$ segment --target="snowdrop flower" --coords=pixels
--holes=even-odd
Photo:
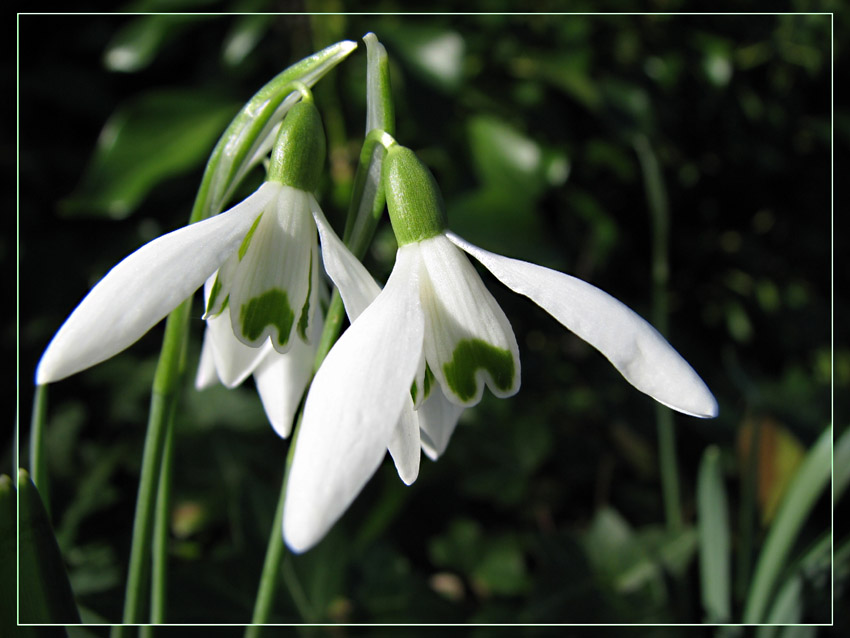
[[[686,414],[705,418],[717,416],[717,402],[699,376],[652,326],[616,299],[579,279],[537,265],[488,252],[447,231],[441,198],[432,176],[411,150],[396,145],[389,148],[383,168],[388,210],[399,246],[395,266],[384,289],[351,325],[325,359],[310,388],[288,482],[283,525],[284,538],[294,551],[306,551],[321,539],[379,467],[387,447],[406,424],[408,439],[415,439],[411,421],[403,416],[412,401],[420,413],[434,397],[460,410],[479,403],[485,384],[498,397],[512,396],[520,387],[520,363],[515,335],[503,311],[486,288],[464,252],[474,257],[507,287],[526,296],[607,357],[629,382],[661,403]],[[453,414],[437,422],[446,442],[457,419]],[[325,262],[332,279],[339,273]],[[341,290],[352,283],[335,281]]]
[[[285,376],[281,368],[271,365],[272,353],[287,353],[297,341],[308,342],[316,330],[315,311],[318,301],[318,242],[313,215],[322,215],[314,194],[324,162],[325,142],[319,114],[311,100],[295,103],[283,121],[272,153],[267,180],[248,198],[226,212],[155,239],[120,262],[90,291],[53,338],[39,364],[35,381],[40,384],[56,381],[103,361],[131,345],[209,279],[206,317],[212,326],[205,370],[208,378],[210,357],[223,381],[230,386],[255,371],[260,386],[271,385]],[[225,335],[227,327],[244,348],[235,356],[236,342]],[[266,402],[266,409],[280,415],[282,408]],[[287,429],[279,420],[271,419],[279,433]],[[306,356],[290,363],[297,368]]]

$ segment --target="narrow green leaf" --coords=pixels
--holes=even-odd
[[[20,622],[25,623],[56,623],[61,624],[80,623],[79,615],[60,551],[39,495],[26,470],[21,469],[18,478],[19,508],[19,604]]]
[[[834,482],[833,487],[833,505],[838,503],[845,490],[850,482],[850,428],[845,428],[836,441],[833,453],[833,468],[834,474],[833,478]]]
[[[743,616],[743,623],[758,623],[762,622],[776,586],[776,580],[786,563],[788,555],[802,525],[830,478],[832,443],[832,426],[828,426],[809,451],[793,479],[782,501],[758,559]]]
[[[756,633],[756,638],[772,638],[778,635],[780,627],[771,625],[787,625],[800,623],[803,612],[803,580],[798,574],[787,580],[779,591],[765,619],[765,625],[759,627]]]
[[[14,523],[16,516],[15,496],[13,491],[11,478],[5,474],[0,476],[0,600],[4,601],[0,608],[0,627],[11,627],[16,625],[16,613],[15,606],[11,603],[16,600],[16,559],[17,547]]]
[[[701,597],[707,621],[713,623],[724,623],[729,621],[731,616],[730,591],[730,548],[728,506],[723,480],[719,448],[711,446],[704,454],[700,465],[697,488],[697,497],[700,555]]]

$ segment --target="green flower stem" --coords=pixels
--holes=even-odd
[[[161,623],[165,622],[167,594],[167,565],[170,513],[171,500],[170,495],[173,462],[175,404],[173,406],[166,432],[159,481],[153,536],[153,554],[151,596],[151,612],[150,619],[151,623]]]
[[[49,486],[46,459],[45,460],[44,432],[46,425],[47,395],[47,384],[37,385],[35,389],[33,413],[31,424],[30,441],[30,471],[31,477],[39,492],[46,512],[50,515],[50,509]]]
[[[290,444],[285,471],[268,545],[252,618],[252,625],[246,628],[245,638],[257,638],[260,634],[262,624],[268,622],[277,585],[280,575],[285,550],[280,523],[282,519],[286,490],[286,479],[300,428],[302,412],[299,413]],[[363,202],[366,175],[370,170],[374,148],[384,148],[374,140],[368,150],[365,144],[356,177],[344,240],[346,244],[358,258],[362,258],[374,233],[384,203],[380,187],[376,188],[374,203]],[[346,314],[339,291],[335,289],[325,319],[325,324],[317,349],[314,367],[316,371],[339,336]],[[309,612],[309,608],[292,589],[292,573],[287,578],[292,597],[302,617]],[[368,210],[370,214],[363,216],[370,221],[359,224],[350,222],[362,210]],[[380,204],[379,214],[373,214],[379,200]]]
[[[374,45],[376,39],[372,36],[367,53],[367,73],[374,89],[367,96],[367,110],[377,97],[382,103],[377,116],[369,121],[373,130],[368,131],[362,148],[350,201],[343,241],[359,260],[364,255],[373,236],[385,204],[384,192],[381,183],[381,164],[386,153],[385,147],[395,142],[386,131],[394,131],[394,124],[390,98],[388,65],[383,47]],[[253,625],[246,628],[245,638],[258,638],[263,623],[268,622],[274,595],[283,565],[284,547],[281,524],[285,502],[286,482],[300,427],[303,410],[303,405],[292,434],[280,493],[252,618]],[[346,315],[339,291],[335,289],[325,319],[324,329],[318,345],[314,366],[314,374],[339,336]],[[288,564],[284,579],[294,602],[303,620],[310,620],[315,614],[297,583],[293,567]]]
[[[285,500],[287,478],[294,454],[295,446],[303,413],[299,412],[288,451],[285,466],[281,490],[275,512],[254,609],[252,617],[252,625],[248,626],[245,633],[246,638],[255,638],[259,636],[262,624],[267,622],[271,613],[285,549],[283,542],[281,526]],[[315,622],[307,613],[307,608],[299,602],[299,597],[290,592],[302,617],[309,622]]]
[[[826,428],[811,448],[793,478],[783,498],[767,536],[758,560],[743,615],[743,623],[754,624],[763,622],[777,585],[778,578],[786,564],[786,560],[799,531],[818,498],[830,481],[832,445],[832,426]],[[835,447],[840,447],[847,443],[839,441]],[[848,431],[841,438],[848,439]]]
[[[168,316],[163,345],[154,381],[131,547],[123,621],[127,623],[139,623],[142,613],[142,592],[149,575],[149,556],[153,525],[154,499],[159,499],[163,517],[167,517],[170,469],[170,452],[164,458],[184,367],[189,317],[192,301],[190,297]],[[296,92],[309,97],[307,88],[311,86],[353,50],[353,42],[339,42],[289,67],[260,89],[237,115],[219,140],[208,161],[190,217],[191,224],[221,212],[235,188],[253,164],[259,161],[258,152],[283,116],[282,106],[289,95]],[[157,576],[154,582],[154,617],[160,617],[165,608],[155,600],[164,601],[164,586],[167,542],[157,542],[154,563],[157,567]],[[113,638],[121,638],[124,627],[117,626],[112,631]],[[161,479],[165,479],[161,489],[155,487]]]
[[[646,136],[640,135],[635,138],[634,143],[643,175],[652,229],[652,273],[653,323],[660,333],[666,336],[668,332],[668,308],[667,289],[669,277],[668,252],[669,246],[669,214],[667,198],[662,173],[656,156]],[[682,526],[678,472],[676,462],[676,447],[672,411],[668,408],[657,404],[656,416],[660,469],[665,515],[668,528],[672,530],[680,530]]]
[[[159,490],[158,485],[162,470],[165,443],[170,435],[168,431],[173,420],[182,373],[185,366],[185,345],[192,300],[188,299],[175,309],[167,319],[162,350],[154,379],[149,418],[142,462],[142,468],[135,513],[123,619],[123,623],[142,623],[145,585],[149,579],[154,515]],[[122,626],[115,626],[112,633],[113,638],[119,638],[124,635]],[[153,562],[160,562],[166,559],[156,557]],[[160,552],[165,548],[157,546]]]

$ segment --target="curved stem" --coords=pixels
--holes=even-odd
[[[46,425],[47,395],[47,384],[37,385],[35,389],[33,413],[31,422],[30,443],[30,472],[33,482],[37,487],[45,509],[49,516],[50,510],[49,485],[47,467],[45,456],[44,433]]]

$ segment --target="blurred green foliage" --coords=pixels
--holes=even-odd
[[[768,527],[758,515],[757,455],[740,453],[739,432],[749,423],[777,423],[805,449],[831,421],[830,390],[834,379],[836,413],[846,415],[850,354],[843,328],[831,350],[829,313],[846,311],[847,274],[835,268],[837,297],[831,298],[831,140],[844,147],[850,137],[848,110],[831,106],[831,65],[847,56],[846,15],[431,15],[19,16],[20,406],[26,422],[35,366],[52,334],[93,283],[119,259],[155,236],[186,223],[207,154],[232,113],[286,65],[337,40],[375,32],[389,50],[399,140],[419,153],[441,184],[452,229],[480,246],[572,273],[612,293],[646,317],[651,309],[650,220],[634,140],[643,135],[656,154],[665,179],[670,216],[669,339],[702,375],[720,402],[720,418],[706,422],[675,416],[684,528],[666,530],[657,465],[654,404],[622,380],[604,359],[534,307],[483,276],[515,328],[523,359],[523,389],[511,400],[486,399],[465,414],[443,459],[424,463],[417,483],[406,489],[387,462],[324,542],[304,556],[286,557],[275,622],[703,622],[696,523],[697,472],[704,449],[716,446],[714,487],[726,485],[733,564],[732,620],[740,619],[752,569]],[[168,619],[174,622],[244,622],[249,620],[289,443],[273,435],[252,386],[196,392],[188,378],[177,420]],[[124,354],[51,387],[47,436],[52,520],[84,623],[119,619],[151,379],[163,332],[158,327]],[[340,231],[365,122],[365,54],[362,47],[315,89],[329,138],[329,171],[319,193],[328,216]],[[803,576],[793,584],[803,622],[830,621],[830,583]],[[799,535],[797,554],[829,529],[831,503],[821,497]],[[385,224],[365,262],[380,279],[392,266],[394,240]],[[185,3],[185,10],[278,11],[278,3]],[[196,303],[189,361],[197,361],[203,323]],[[835,519],[835,547],[848,538],[847,520]],[[836,569],[837,591],[847,586],[847,568]],[[836,236],[835,255],[846,254],[846,238]],[[160,3],[144,3],[133,10],[161,10]],[[553,8],[541,0],[523,10]]]

